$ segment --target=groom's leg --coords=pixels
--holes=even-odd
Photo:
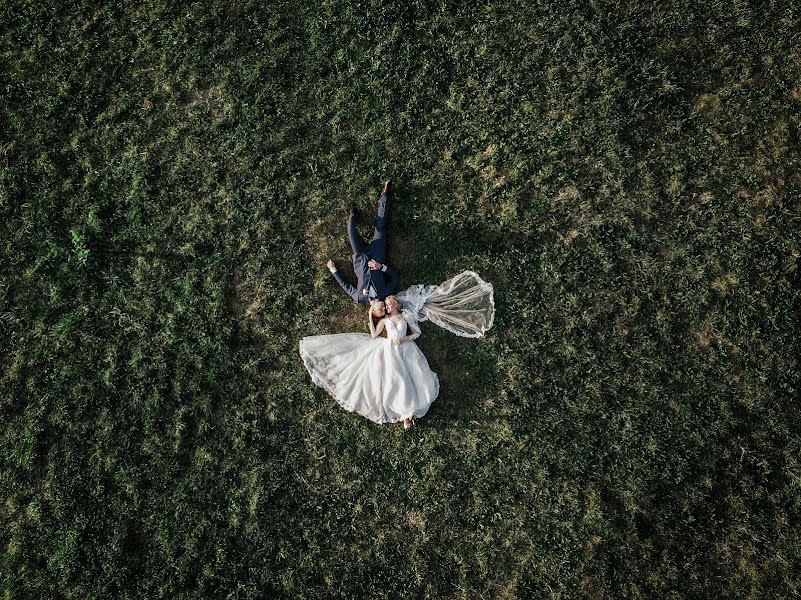
[[[351,214],[348,221],[348,234],[350,243],[354,254],[365,252],[367,248],[367,244],[366,243],[359,233],[356,226],[356,218],[355,214]]]
[[[389,198],[388,194],[383,194],[379,200],[377,216],[375,222],[374,235],[368,252],[370,256],[379,262],[383,263],[386,258],[386,231],[389,215]]]

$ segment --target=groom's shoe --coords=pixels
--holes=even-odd
[[[386,182],[382,191],[382,196],[385,195],[391,195],[392,193],[392,180],[391,178],[386,181]]]

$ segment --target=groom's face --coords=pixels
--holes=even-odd
[[[385,306],[384,302],[372,302],[372,311],[373,315],[379,318],[385,316]]]

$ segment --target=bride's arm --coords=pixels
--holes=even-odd
[[[409,329],[411,329],[413,333],[411,335],[403,336],[400,340],[401,343],[415,340],[421,335],[421,331],[418,326],[418,325],[409,320],[406,320]]]
[[[377,326],[374,325],[372,317],[370,312],[368,312],[368,321],[371,337],[374,338],[378,337],[382,332],[384,328],[384,321],[382,318],[379,322]]]

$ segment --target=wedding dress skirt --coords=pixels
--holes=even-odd
[[[304,337],[300,344],[300,355],[315,384],[324,389],[346,410],[357,413],[376,423],[396,423],[411,416],[420,417],[425,415],[439,393],[439,379],[429,367],[426,357],[412,340],[396,345],[393,340],[405,335],[407,327],[405,319],[396,325],[388,318],[384,319],[388,337],[373,338],[367,333],[349,333]]]

